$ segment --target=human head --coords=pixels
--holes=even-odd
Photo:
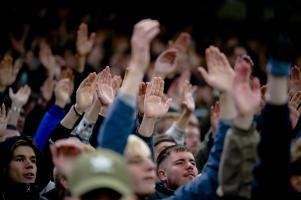
[[[128,142],[125,151],[124,155],[126,160],[128,164],[129,171],[131,176],[135,194],[139,196],[146,196],[151,194],[155,192],[155,165],[151,158],[151,153],[149,148],[143,140],[134,135],[129,135]]]
[[[165,148],[159,155],[157,159],[157,174],[160,180],[164,185],[165,187],[170,189],[175,190],[180,186],[193,180],[197,175],[197,170],[195,160],[193,155],[188,149],[188,148],[182,145],[176,145]]]
[[[176,142],[169,136],[165,134],[160,134],[162,135],[156,135],[154,138],[154,154],[155,160],[156,160],[161,151],[170,146],[176,145]]]
[[[200,136],[201,136],[199,127],[193,125],[189,125],[188,127],[188,131],[185,135],[185,146],[192,152],[194,156],[196,156],[200,148],[201,143],[200,140]]]
[[[2,172],[1,173],[4,179],[17,183],[35,183],[37,176],[37,150],[31,139],[25,137],[18,136],[9,138],[1,144],[1,168]]]
[[[93,152],[84,154],[77,159],[74,164],[74,167],[68,177],[68,179],[70,190],[73,196],[78,197],[85,200],[96,199],[108,197],[111,199],[118,199],[122,197],[130,197],[132,194],[132,189],[129,174],[126,163],[122,156],[110,150],[104,149],[99,149]]]

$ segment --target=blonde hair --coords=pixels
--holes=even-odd
[[[128,138],[128,139],[125,151],[126,154],[131,155],[138,153],[147,153],[149,156],[151,153],[151,152],[149,148],[145,142],[140,138],[135,135],[130,135]]]

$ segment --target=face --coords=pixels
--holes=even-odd
[[[166,141],[167,142],[162,142],[155,146],[155,160],[156,160],[161,151],[170,146],[176,145],[175,144],[174,142],[170,142]]]
[[[200,147],[201,142],[200,141],[200,132],[198,128],[194,126],[190,126],[188,129],[188,133],[185,136],[185,146],[187,146],[190,151],[195,155],[197,154]]]
[[[155,171],[155,166],[151,158],[151,156],[149,150],[145,152],[142,148],[141,151],[137,152],[130,152],[132,153],[127,152],[125,153],[125,157],[128,163],[128,166],[130,174],[132,178],[133,185],[135,194],[143,196],[151,194],[155,192],[155,178],[156,180]]]
[[[158,168],[158,173],[160,180],[164,183],[167,188],[175,190],[176,189],[180,186],[186,183],[190,182],[196,177],[198,172],[197,171],[195,160],[193,155],[189,152],[174,152],[164,161],[161,165],[159,170]]]
[[[20,146],[15,149],[15,150],[13,154],[13,157],[8,166],[8,170],[9,176],[12,180],[18,183],[34,183],[36,179],[37,168],[36,163],[36,156],[32,148],[28,146]]]

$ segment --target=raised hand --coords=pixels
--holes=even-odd
[[[71,84],[72,86],[70,79],[65,78],[58,81],[56,85],[54,90],[55,96],[55,104],[60,106],[60,107],[64,108],[67,103],[70,102],[71,91],[72,87]]]
[[[76,92],[76,104],[74,105],[76,110],[81,113],[85,111],[93,102],[93,96],[94,84],[97,78],[97,76],[95,72],[94,73],[90,73],[81,83],[78,88]]]
[[[44,82],[40,89],[41,93],[41,94],[43,98],[46,102],[49,102],[52,97],[54,88],[55,86],[55,81],[54,81],[52,76],[48,76],[48,77]]]
[[[61,69],[59,64],[57,62],[54,55],[53,56],[52,51],[48,44],[44,43],[41,43],[40,47],[39,58],[42,64],[50,73],[50,75],[54,75],[59,76],[60,72]]]
[[[190,64],[188,61],[188,51],[191,44],[191,37],[189,33],[182,32],[177,38],[173,43],[173,41],[169,41],[169,48],[173,48],[177,50],[178,51],[177,60],[177,65],[176,70],[178,71],[182,71],[188,68]]]
[[[98,76],[96,84],[96,91],[98,98],[102,105],[107,106],[111,105],[114,99],[115,95],[115,91],[113,88],[113,80],[111,74],[110,69],[108,66],[103,70],[102,70]]]
[[[289,90],[295,93],[296,92],[301,91],[301,72],[300,67],[296,66],[294,66],[293,68],[292,66],[290,79],[289,86]]]
[[[193,96],[193,88],[191,84],[187,81],[184,86],[183,98],[182,107],[183,107],[189,111],[192,112],[195,110],[195,102]]]
[[[250,115],[254,115],[259,106],[261,99],[260,85],[259,80],[255,78],[250,82],[249,76],[251,68],[245,65],[241,65],[236,69],[235,74],[235,78],[234,80],[235,82],[233,86],[233,95],[236,105],[238,112],[241,116]]]
[[[15,65],[15,68],[13,65],[13,58],[9,55],[5,55],[3,59],[1,60],[0,65],[0,86],[5,88],[10,85],[14,83],[19,72],[21,67],[21,65]]]
[[[26,86],[21,87],[15,94],[11,88],[9,88],[9,96],[12,101],[12,105],[13,105],[19,108],[22,108],[27,102],[31,93],[31,90],[29,86],[25,85]]]
[[[144,103],[144,116],[149,118],[153,118],[160,117],[165,114],[168,110],[172,102],[173,101],[169,98],[170,99],[165,99],[163,95],[164,83],[162,79],[158,77],[154,77],[152,80],[151,84],[147,85]]]
[[[10,117],[10,112],[7,113],[6,111],[5,104],[3,103],[0,110],[0,136],[2,132],[6,130],[9,117]]]
[[[298,92],[297,92],[293,94],[292,93],[288,96],[293,96],[290,99],[288,104],[291,112],[290,111],[290,115],[292,126],[292,128],[295,128],[297,124],[299,117],[300,117],[301,109],[299,106],[301,102],[301,91],[300,91]]]
[[[143,71],[148,67],[150,59],[150,54],[149,52],[150,48],[150,44],[151,42],[159,32],[159,22],[155,20],[147,19],[143,20],[142,20],[135,25],[134,27],[133,34],[131,40],[132,53],[131,62],[140,67]]]
[[[52,155],[52,159],[55,166],[58,170],[58,171],[64,175],[69,175],[71,171],[74,164],[74,161],[82,154],[83,150],[83,148],[80,142],[77,138],[70,138],[66,139],[59,140],[54,144],[50,145],[50,150]]]
[[[90,34],[90,37],[88,37],[88,28],[87,24],[83,23],[81,23],[77,32],[77,39],[76,43],[77,51],[80,56],[85,56],[90,53],[95,42],[96,35],[94,32]]]
[[[163,79],[175,73],[177,68],[177,49],[171,48],[172,49],[168,49],[161,53],[159,57],[156,59],[154,72],[154,76],[159,76]]]
[[[121,76],[117,75],[114,75],[113,78],[113,84],[112,82],[113,86],[113,88],[115,95],[117,92],[120,88],[122,83],[122,79]]]
[[[201,73],[206,82],[212,87],[221,91],[231,91],[232,85],[233,85],[234,75],[234,71],[231,67],[225,55],[222,53],[220,51],[217,47],[211,46],[210,47],[206,49],[206,60],[207,64],[208,72],[203,68],[199,67],[198,69]]]
[[[179,107],[182,104],[184,91],[184,87],[188,79],[189,81],[191,77],[191,73],[190,70],[187,70],[183,72],[180,77],[173,81],[167,92],[168,96],[172,98],[174,103]]]

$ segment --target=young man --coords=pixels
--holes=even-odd
[[[46,163],[41,160],[42,158],[40,154],[35,146],[32,141],[26,137],[18,136],[9,138],[4,142],[0,144],[0,156],[1,154],[0,163],[1,170],[0,175],[0,199],[7,200],[13,200],[17,199],[32,200],[40,198],[40,192],[46,185],[50,179],[49,173],[46,171],[46,167],[41,165]]]
[[[155,199],[160,199],[171,196],[177,188],[184,184],[191,182],[197,175],[198,173],[196,166],[195,160],[193,154],[189,151],[187,147],[180,145],[174,145],[168,147],[162,151],[159,155],[157,159],[157,175],[159,178],[160,182],[156,184],[156,191],[152,198]]]

